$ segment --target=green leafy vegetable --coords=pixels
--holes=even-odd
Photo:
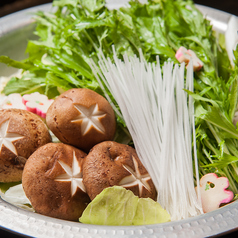
[[[101,225],[141,225],[161,223],[170,221],[170,215],[158,203],[149,198],[140,198],[134,195],[131,191],[119,186],[115,186],[104,189],[99,195],[97,195],[94,199],[87,207],[80,218],[79,221],[83,223]]]
[[[26,70],[31,68],[33,66],[31,65],[30,65],[20,62],[14,60],[9,58],[10,57],[4,56],[0,56],[0,61],[1,63],[5,63],[6,65],[14,67],[20,69],[24,69]]]
[[[102,94],[98,84],[92,74],[90,66],[90,58],[94,59],[97,63],[97,53],[101,49],[107,57],[112,57],[112,45],[114,45],[117,53],[121,58],[124,53],[131,54],[139,54],[139,48],[142,48],[145,58],[149,61],[153,62],[158,54],[162,63],[166,60],[175,60],[175,51],[182,45],[195,51],[205,64],[206,71],[200,75],[204,82],[208,80],[204,73],[214,74],[222,68],[218,64],[217,52],[222,51],[220,47],[217,46],[215,37],[213,36],[210,24],[194,6],[192,2],[179,0],[148,1],[148,4],[142,4],[137,1],[130,1],[130,7],[125,7],[118,10],[108,10],[105,6],[105,1],[85,0],[55,0],[52,4],[58,7],[56,13],[50,13],[38,12],[35,18],[37,25],[35,33],[40,39],[28,43],[27,51],[30,57],[23,62],[16,62],[2,56],[1,61],[11,66],[26,69],[35,75],[31,75],[31,81],[36,81],[40,78],[45,78],[45,83],[42,87],[46,94],[50,92],[45,90],[49,85],[53,88],[62,86],[64,90],[70,87],[86,87],[94,90]],[[3,92],[9,94],[8,88],[12,86],[10,82],[6,87]],[[224,52],[222,59],[223,64],[228,59]],[[47,80],[49,72],[55,76]],[[55,91],[55,96],[60,92]]]

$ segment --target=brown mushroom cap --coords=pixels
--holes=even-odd
[[[0,171],[0,182],[12,182],[21,181],[22,173],[25,163],[29,156],[38,148],[43,145],[52,141],[47,127],[43,121],[36,115],[28,111],[19,109],[6,109],[4,110],[0,110]]]
[[[40,148],[30,156],[25,166],[22,178],[22,182],[23,188],[35,211],[41,214],[57,218],[68,220],[77,221],[86,207],[90,200],[87,194],[84,186],[82,182],[82,168],[83,160],[86,154],[80,150],[69,145],[61,143],[50,143]]]
[[[154,185],[147,171],[139,159],[137,155],[135,150],[130,146],[111,141],[107,141],[98,144],[94,146],[85,159],[83,167],[83,179],[87,192],[89,196],[92,200],[104,189],[111,186],[118,185],[122,186],[130,190],[137,196],[147,198],[145,197],[149,197],[155,200],[157,193]]]
[[[69,90],[62,94],[55,100],[47,111],[46,120],[47,124],[50,129],[61,142],[72,145],[87,152],[95,145],[100,142],[113,139],[116,129],[116,123],[114,111],[106,99],[94,91],[84,88],[82,89],[78,88]]]

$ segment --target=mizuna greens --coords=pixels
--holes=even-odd
[[[175,54],[180,46],[193,50],[204,64],[203,69],[194,75],[194,93],[187,91],[195,98],[196,134],[196,139],[201,176],[212,171],[228,178],[230,183],[230,188],[234,193],[238,193],[238,132],[233,123],[233,118],[237,109],[238,73],[238,50],[235,51],[235,66],[232,68],[225,49],[219,43],[208,20],[204,19],[203,15],[196,9],[193,2],[189,0],[149,0],[147,4],[142,4],[135,0],[129,2],[130,7],[124,7],[117,10],[107,10],[105,1],[87,0],[54,0],[53,4],[56,8],[55,13],[38,12],[36,16],[36,28],[35,33],[40,39],[28,43],[27,50],[29,57],[22,62],[18,62],[5,56],[0,56],[0,61],[14,67],[22,69],[26,72],[21,78],[12,78],[3,90],[4,95],[16,92],[23,94],[38,91],[45,94],[50,98],[54,98],[63,90],[67,90],[73,87],[84,87],[92,89],[101,94],[103,93],[92,73],[90,66],[90,59],[98,62],[97,54],[101,50],[106,57],[113,58],[112,45],[114,45],[116,53],[120,59],[125,52],[128,56],[135,54],[139,56],[139,49],[142,49],[143,57],[149,62],[156,62],[156,56],[160,57],[161,64],[168,60],[177,63]],[[129,143],[130,138],[122,118],[118,117],[118,134],[117,141]]]

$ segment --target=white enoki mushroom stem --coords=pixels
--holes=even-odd
[[[124,55],[124,61],[119,60],[114,50],[114,64],[110,59],[106,59],[102,53],[99,54],[99,69],[93,61],[91,66],[95,76],[101,85],[105,85],[114,97],[119,106],[129,131],[132,137],[136,150],[141,161],[147,169],[154,183],[158,193],[158,201],[170,214],[172,220],[178,220],[197,215],[202,213],[202,208],[194,187],[192,155],[192,133],[195,133],[194,126],[194,118],[193,114],[194,108],[192,100],[184,90],[184,86],[187,90],[193,91],[193,74],[192,63],[188,68],[185,82],[185,65],[175,65],[171,62],[165,63],[162,71],[160,67],[159,57],[156,64],[147,63],[143,58],[142,53],[140,55],[140,60],[137,56],[131,57]],[[195,160],[196,173],[198,177],[198,166]],[[194,147],[195,157],[196,161],[196,147]]]

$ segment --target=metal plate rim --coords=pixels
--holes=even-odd
[[[25,236],[44,237],[44,238],[51,237],[101,237],[105,238],[120,237],[146,237],[183,238],[213,236],[222,233],[237,229],[238,213],[238,202],[234,202],[215,211],[191,218],[179,221],[160,224],[141,226],[104,226],[90,225],[56,219],[27,211],[16,207],[0,199],[0,227],[11,232],[16,232]],[[49,11],[53,8],[51,4],[44,4],[39,6],[20,11],[1,18],[0,19],[0,37],[14,30],[32,23],[31,15],[40,10],[45,11]],[[214,9],[199,5],[197,5],[200,10],[213,21],[216,21],[216,26],[221,32],[224,31],[224,25],[227,25],[229,20],[232,15],[219,10]],[[223,25],[219,29],[219,21]]]

